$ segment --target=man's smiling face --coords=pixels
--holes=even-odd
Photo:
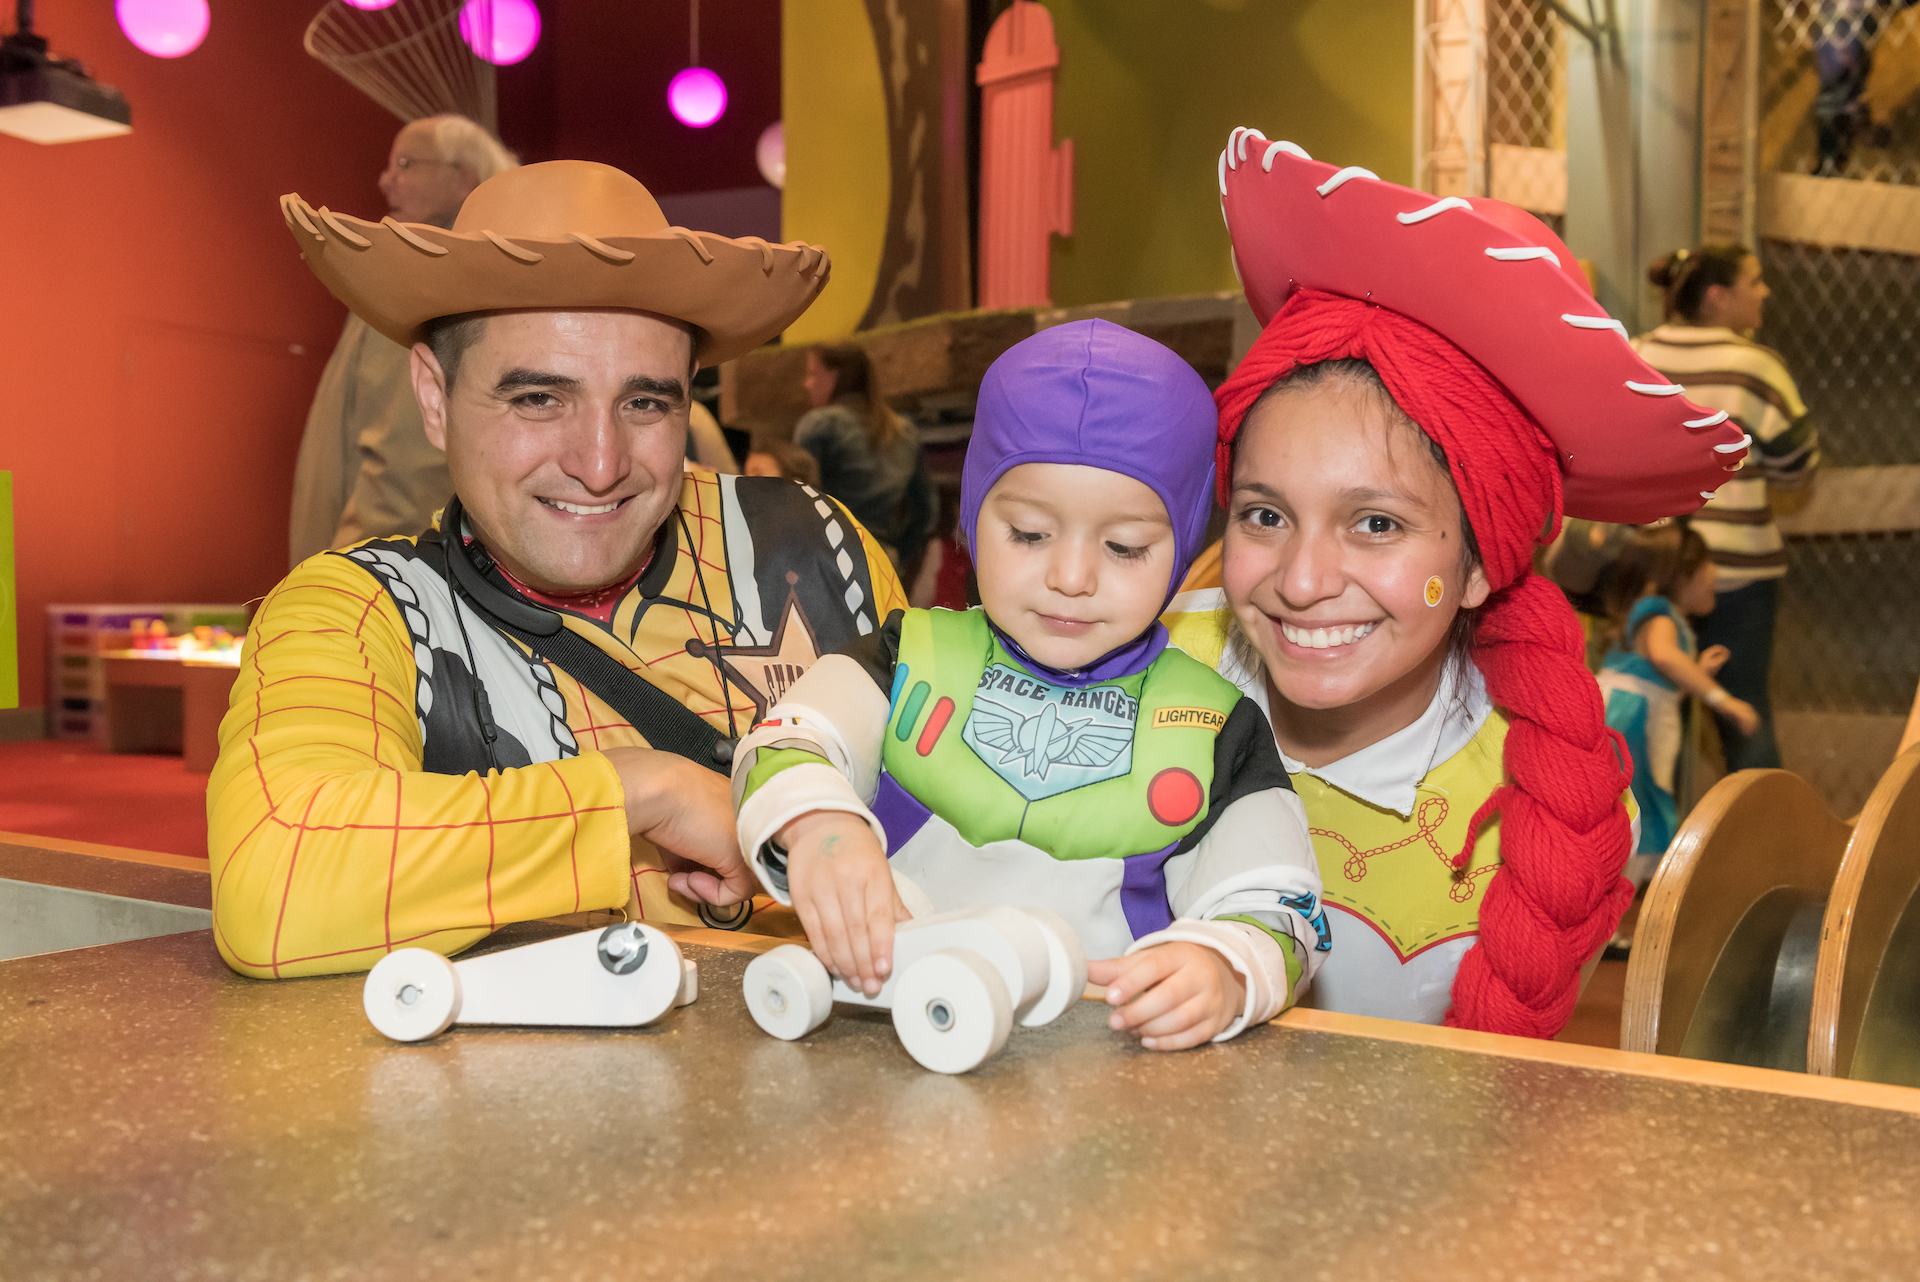
[[[553,594],[579,593],[618,581],[638,569],[681,490],[692,365],[692,337],[686,325],[650,313],[605,308],[581,311],[530,310],[487,315],[479,339],[459,357],[451,389],[429,347],[418,343],[413,350],[413,379],[429,441],[446,451],[451,477],[476,535],[502,567],[524,584]]]

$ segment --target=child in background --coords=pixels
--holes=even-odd
[[[888,860],[942,912],[993,903],[1052,908],[1076,930],[1111,1006],[1110,1025],[1161,1051],[1226,1039],[1281,1012],[1304,990],[1329,947],[1306,820],[1258,705],[1204,665],[1171,647],[1158,618],[1203,540],[1213,487],[1215,410],[1202,379],[1167,347],[1105,321],[1084,321],[1048,329],[1009,349],[985,375],[964,471],[959,528],[975,552],[982,608],[898,612],[849,651],[821,658],[738,746],[733,765],[741,847],[772,894],[795,907],[820,958],[848,983],[874,995],[890,973],[894,923],[905,918]]]
[[[745,475],[755,477],[783,477],[816,488],[820,485],[819,463],[810,452],[791,442],[769,437],[755,440],[745,462]]]
[[[1759,726],[1758,714],[1751,705],[1728,694],[1713,677],[1730,656],[1726,646],[1713,646],[1701,654],[1686,615],[1709,615],[1715,606],[1715,572],[1705,540],[1686,523],[1670,522],[1633,531],[1607,574],[1608,610],[1618,632],[1598,678],[1606,703],[1606,721],[1624,736],[1633,759],[1632,791],[1639,807],[1640,837],[1625,873],[1637,889],[1644,887],[1676,832],[1678,820],[1673,780],[1681,742],[1680,704],[1684,695],[1694,695],[1749,735]]]

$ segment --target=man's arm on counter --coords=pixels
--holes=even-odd
[[[391,949],[413,945],[453,954],[507,923],[624,904],[629,896],[630,843],[626,801],[619,773],[604,753],[493,773],[456,776],[423,772],[411,642],[389,594],[373,578],[343,557],[327,555],[304,562],[267,597],[251,628],[207,793],[215,942],[228,965],[247,976],[280,977],[365,970]]]

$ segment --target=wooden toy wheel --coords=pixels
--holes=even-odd
[[[374,1028],[395,1041],[414,1042],[437,1036],[455,1022],[461,1005],[460,979],[451,961],[439,954],[420,948],[405,948],[388,954],[369,973],[363,989],[363,1008]]]
[[[1045,991],[1020,1021],[1023,1027],[1040,1027],[1052,1022],[1066,1012],[1084,993],[1088,975],[1088,962],[1076,932],[1057,914],[1047,909],[1027,908],[1022,910],[1039,926],[1046,941],[1049,972]]]
[[[945,949],[930,954],[913,963],[901,976],[893,996],[892,1021],[903,1045],[921,1066],[941,1073],[963,1073],[975,1068],[1003,1048],[1012,1026],[1012,1002],[998,971],[978,954],[966,949]]]
[[[770,1036],[791,1041],[805,1036],[824,1024],[832,1009],[831,979],[825,965],[808,949],[795,945],[783,945],[755,958],[746,968],[742,987],[748,1008],[756,1023]]]

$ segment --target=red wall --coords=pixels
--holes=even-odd
[[[122,138],[46,147],[0,135],[0,398],[0,468],[14,472],[23,705],[44,702],[44,606],[51,601],[240,601],[264,594],[285,571],[292,466],[308,402],[345,312],[307,273],[277,211],[276,197],[291,190],[345,209],[380,209],[374,182],[397,122],[302,51],[301,34],[316,5],[272,2],[214,4],[210,36],[191,56],[165,61],[138,53],[117,30],[107,0],[39,0],[36,29],[130,98],[135,132]]]
[[[0,136],[0,466],[15,473],[22,704],[44,702],[44,606],[51,602],[245,601],[262,595],[285,573],[292,469],[307,406],[346,313],[306,272],[275,206],[285,191],[369,218],[385,210],[375,183],[398,121],[305,53],[300,42],[317,0],[216,1],[210,35],[196,52],[171,61],[140,54],[116,29],[109,0],[38,0],[36,29],[130,98],[136,127],[129,137],[48,147]],[[779,0],[707,0],[702,19],[701,58],[729,83],[728,114],[704,131],[680,126],[665,109],[666,84],[688,55],[685,0],[545,0],[543,43],[526,62],[498,73],[502,135],[530,161],[572,156],[625,167],[662,194],[758,185],[753,143],[779,113]],[[12,4],[0,1],[0,29],[10,29]]]

